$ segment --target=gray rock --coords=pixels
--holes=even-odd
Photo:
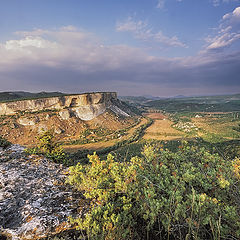
[[[71,225],[68,221],[68,217],[76,215],[78,206],[78,202],[82,195],[73,191],[72,187],[65,184],[67,169],[61,165],[52,162],[45,158],[37,156],[25,156],[23,147],[18,145],[12,145],[10,148],[0,151],[0,176],[0,235],[5,234],[13,239],[38,239],[50,236],[62,231],[70,229]],[[18,158],[13,158],[17,154]]]

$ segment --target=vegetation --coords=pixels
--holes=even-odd
[[[140,121],[139,117],[135,122],[135,123],[128,127],[115,131],[100,127],[93,129],[88,128],[84,130],[80,133],[80,137],[79,139],[68,142],[65,142],[66,145],[85,144],[94,142],[98,142],[107,141],[115,139],[120,139],[127,134],[127,131],[137,125]]]
[[[150,119],[146,119],[148,120],[147,123],[143,124],[134,131],[130,138],[123,140],[122,140],[118,142],[112,146],[101,149],[95,152],[99,155],[100,156],[104,156],[107,154],[117,150],[132,143],[139,141],[143,135],[146,128],[147,128],[151,125],[153,121]],[[87,155],[90,154],[90,155],[94,153],[94,151],[88,150],[84,150],[86,151],[79,151],[76,153],[72,154],[69,158],[69,163],[75,164],[75,163],[79,162],[84,163],[88,163]]]
[[[239,123],[237,127],[233,127],[233,131],[234,130],[238,132],[240,132],[240,125]]]
[[[43,92],[35,93],[25,92],[19,91],[21,92],[1,92],[0,95],[0,102],[5,102],[21,100],[28,100],[41,98],[56,97],[62,96],[66,94],[64,94],[60,92]]]
[[[230,96],[202,98],[164,99],[154,101],[150,101],[143,98],[127,99],[142,111],[144,109],[148,111],[163,111],[166,116],[165,122],[170,122],[169,127],[181,131],[178,138],[188,139],[188,142],[176,140],[166,141],[147,141],[142,139],[146,129],[154,122],[149,118],[146,123],[137,128],[130,137],[121,139],[121,137],[127,134],[128,128],[114,132],[110,132],[103,128],[88,129],[83,131],[79,139],[68,144],[81,144],[118,139],[117,143],[112,146],[101,149],[95,152],[91,150],[80,151],[68,156],[63,150],[60,144],[55,141],[52,131],[43,132],[37,138],[39,142],[38,146],[27,150],[28,153],[39,154],[43,155],[58,163],[62,163],[70,167],[68,182],[85,195],[87,207],[79,210],[79,216],[75,218],[71,217],[69,221],[86,234],[89,239],[154,239],[177,239],[192,240],[211,239],[215,240],[226,239],[240,239],[240,159],[240,120],[239,115],[240,95],[236,95],[232,101]],[[0,146],[6,147],[7,141],[0,136]],[[3,116],[0,124],[7,124]],[[166,132],[166,136],[176,133]],[[62,236],[61,239],[74,239]]]
[[[51,159],[55,162],[60,163],[65,163],[66,161],[65,154],[61,145],[55,141],[53,133],[53,131],[48,130],[50,131],[43,131],[37,138],[37,139],[39,142],[39,144],[35,147],[26,149],[26,152],[29,154],[38,154],[43,155],[50,159]]]
[[[228,112],[239,111],[240,105],[240,94],[234,95],[219,96],[197,97],[174,98],[172,98],[156,100],[152,101],[147,101],[140,103],[144,106],[148,108],[153,108],[162,110],[170,113],[177,112],[179,113],[184,112]],[[137,100],[135,104],[139,103]]]
[[[219,239],[240,239],[240,222],[239,191],[240,161],[237,157],[234,161],[227,161],[217,154],[212,154],[204,148],[189,145],[185,143],[175,152],[170,151],[161,145],[145,145],[142,157],[134,157],[128,162],[115,161],[112,155],[108,155],[106,160],[101,161],[96,154],[89,155],[90,166],[78,164],[70,168],[69,182],[77,188],[90,201],[89,210],[85,215],[76,219],[70,218],[71,222],[76,224],[78,229],[85,230],[91,239]]]
[[[6,148],[11,145],[11,143],[0,135],[0,147],[5,148]]]

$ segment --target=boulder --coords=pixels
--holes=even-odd
[[[69,120],[71,116],[70,111],[67,109],[63,109],[65,110],[61,110],[59,113],[60,118],[63,120]]]

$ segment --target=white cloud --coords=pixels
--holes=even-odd
[[[238,8],[235,8],[233,12],[225,14],[223,17],[223,20],[229,20],[233,22],[238,21],[240,21],[240,7],[236,7]]]
[[[209,36],[205,39],[207,44],[206,50],[222,50],[226,48],[226,47],[230,47],[233,43],[236,43],[239,39],[240,41],[240,7],[236,7],[233,12],[225,14],[222,18],[222,20],[218,28],[218,33],[213,36]]]
[[[229,46],[234,42],[240,39],[240,33],[234,33],[226,32],[228,33],[221,34],[213,38],[211,38],[208,40],[210,44],[207,48],[209,50],[218,49],[222,49]]]
[[[118,68],[123,62],[127,63],[130,61],[137,62],[149,58],[141,50],[123,45],[105,46],[95,35],[73,28],[65,27],[54,31],[38,29],[31,32],[16,32],[20,39],[9,40],[4,43],[0,44],[0,70],[5,68],[10,69],[14,66],[19,66],[23,63],[24,65],[31,64],[38,64],[39,66],[62,67],[72,69],[79,71],[88,72],[96,71],[105,69],[108,70],[112,70]]]
[[[176,36],[170,37],[167,36],[162,33],[162,31],[154,32],[151,27],[150,27],[146,21],[135,21],[132,17],[128,17],[124,22],[118,22],[116,26],[116,31],[121,32],[129,32],[133,34],[135,38],[144,41],[154,42],[164,44],[165,46],[178,47],[188,47],[184,43],[179,40]]]
[[[22,50],[26,49],[30,47],[39,48],[53,48],[57,47],[57,44],[53,42],[51,42],[39,37],[25,37],[24,39],[16,40],[10,40],[5,43],[5,48],[8,50]]]

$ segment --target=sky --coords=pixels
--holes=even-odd
[[[240,93],[240,0],[20,0],[2,0],[0,7],[0,91],[59,91],[67,93],[77,93],[97,91],[116,91],[119,95],[128,96],[150,95],[163,97],[181,95],[211,95]]]

